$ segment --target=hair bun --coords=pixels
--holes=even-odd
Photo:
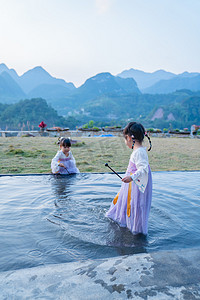
[[[59,137],[57,143],[59,145],[61,141],[62,140],[66,138],[63,137]]]

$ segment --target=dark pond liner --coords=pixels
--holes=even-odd
[[[162,172],[153,172],[153,199],[149,222],[149,231],[148,236],[134,236],[126,229],[119,226],[105,217],[105,213],[121,185],[121,180],[113,173],[84,173],[73,175],[34,174],[0,175],[0,193],[1,197],[0,206],[0,255],[0,270],[3,271],[43,265],[100,258],[105,258],[140,253],[147,253],[165,250],[174,250],[200,247],[200,228],[199,224],[200,206],[200,193],[199,189],[200,171],[180,171]]]

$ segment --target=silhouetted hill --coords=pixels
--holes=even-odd
[[[182,73],[176,76],[180,77],[185,77],[190,78],[195,77],[199,75],[200,75],[200,73],[194,72],[190,73],[186,71],[187,72],[185,72]]]
[[[41,97],[45,99],[52,100],[56,100],[56,101],[67,96],[71,94],[71,90],[68,90],[70,89],[66,87],[61,85],[51,84],[42,84],[36,87],[27,94],[28,98],[34,98]]]
[[[19,77],[17,73],[14,69],[9,69],[6,65],[2,63],[1,65],[0,63],[0,74],[4,72],[8,73],[13,79],[17,82],[17,81]]]
[[[144,89],[153,85],[157,82],[161,80],[167,80],[172,78],[176,76],[175,74],[161,70],[156,71],[152,73],[150,73],[138,70],[131,68],[131,69],[121,72],[121,73],[117,75],[122,78],[132,78],[136,81],[138,86],[141,91]]]
[[[102,95],[107,95],[111,94],[120,95],[131,93],[141,94],[140,93],[140,92],[135,81],[131,78],[125,79],[111,75],[110,73],[99,73],[99,74],[86,80],[86,82],[75,91],[73,95],[75,97],[79,97],[81,101],[80,102],[82,103],[89,100],[94,99],[99,96]]]
[[[43,97],[48,100],[48,99],[63,97],[68,96],[72,91],[76,89],[73,83],[67,83],[62,79],[58,79],[53,77],[41,67],[36,67],[26,72],[22,76],[18,76],[17,72],[13,69],[9,69],[5,64],[0,64],[0,76],[7,74],[11,77],[4,83],[1,79],[1,89],[0,100],[5,103],[16,102],[27,97]],[[8,85],[11,87],[8,94]],[[17,89],[22,91],[17,93]],[[14,81],[15,83],[15,91],[14,88]],[[11,82],[12,77],[12,84]]]
[[[54,109],[61,115],[70,116],[71,120],[71,124],[75,125],[75,119],[81,122],[92,120],[99,122],[104,121],[108,123],[118,122],[124,120],[134,119],[143,123],[147,126],[158,127],[167,127],[170,123],[174,126],[178,126],[184,123],[184,127],[190,126],[190,123],[199,122],[198,119],[200,96],[200,73],[184,73],[177,75],[161,70],[151,74],[132,69],[132,74],[147,82],[161,78],[169,78],[166,80],[161,80],[154,85],[145,90],[148,94],[142,94],[138,88],[136,81],[132,78],[122,78],[108,73],[101,73],[86,80],[84,84],[76,89],[73,84],[67,83],[61,79],[57,79],[53,77],[41,67],[37,67],[27,72],[20,76],[12,69],[8,69],[5,64],[0,64],[0,92],[1,126],[8,125],[17,126],[18,123],[32,122],[33,126],[40,121],[40,117],[46,122],[50,121],[49,127],[56,119],[55,125],[60,126]],[[21,101],[14,106],[10,105],[3,105],[3,103],[12,103],[28,98],[38,98],[36,102],[25,102]],[[22,90],[21,85],[29,92],[27,94]],[[49,111],[49,115],[46,119],[45,110]],[[54,108],[52,112],[47,103]],[[62,117],[62,123],[65,124],[65,119]],[[192,111],[198,112],[196,116]],[[46,98],[45,104],[42,98]]]
[[[200,90],[198,80],[198,76],[200,76],[200,73],[195,72],[191,73],[187,72],[183,72],[182,74],[177,75],[163,70],[159,70],[155,72],[151,73],[144,72],[139,70],[132,69],[126,70],[117,75],[123,78],[127,78],[129,77],[134,78],[138,85],[138,86],[142,93],[159,94],[167,94],[175,91],[181,89],[189,89],[193,91]]]
[[[11,76],[5,71],[0,74],[0,101],[4,103],[11,103],[16,101],[16,99],[21,99],[25,97],[25,94],[21,88]]]
[[[199,91],[200,89],[200,74],[196,76],[192,76],[186,77],[186,73],[185,76],[182,74],[178,76],[169,80],[162,80],[158,82],[152,86],[143,90],[143,93],[158,94],[166,94],[171,93],[177,90],[184,89],[188,89],[192,91]]]
[[[48,127],[57,126],[67,126],[67,122],[62,116],[58,116],[57,112],[51,107],[47,103],[44,99],[38,98],[39,99],[22,100],[17,103],[11,104],[10,105],[4,104],[0,104],[0,126],[2,130],[6,128],[10,130],[18,129],[21,130],[22,126],[24,130],[33,129],[39,129],[38,126],[41,121],[44,121]]]
[[[62,79],[58,79],[53,77],[46,71],[42,68],[43,67],[38,66],[24,73],[20,78],[20,84],[24,91],[27,93],[32,92],[30,91],[34,89],[38,86],[46,84],[51,85],[57,85],[63,86],[70,91],[71,91],[75,88],[73,84],[74,83],[67,83]]]

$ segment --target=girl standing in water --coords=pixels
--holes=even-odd
[[[125,142],[128,147],[133,149],[125,177],[121,180],[123,181],[119,192],[116,196],[111,204],[110,208],[106,214],[106,216],[115,221],[122,227],[126,227],[134,234],[147,234],[148,230],[148,219],[151,205],[152,195],[152,180],[151,171],[148,160],[148,156],[146,150],[142,145],[145,136],[147,137],[150,145],[148,151],[152,150],[151,149],[151,141],[144,128],[142,124],[134,122],[130,122],[125,128],[123,132],[124,134]]]

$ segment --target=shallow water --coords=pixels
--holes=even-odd
[[[147,237],[141,236],[134,236],[126,229],[119,226],[105,217],[105,213],[120,187],[120,179],[113,174],[81,174],[66,176],[45,175],[41,176],[0,176],[0,271],[32,267],[47,264],[68,262],[80,260],[111,257],[115,256],[164,250],[200,247],[200,227],[199,223],[200,207],[200,192],[199,188],[200,172],[153,172],[153,195],[152,206],[149,221],[149,232]]]

